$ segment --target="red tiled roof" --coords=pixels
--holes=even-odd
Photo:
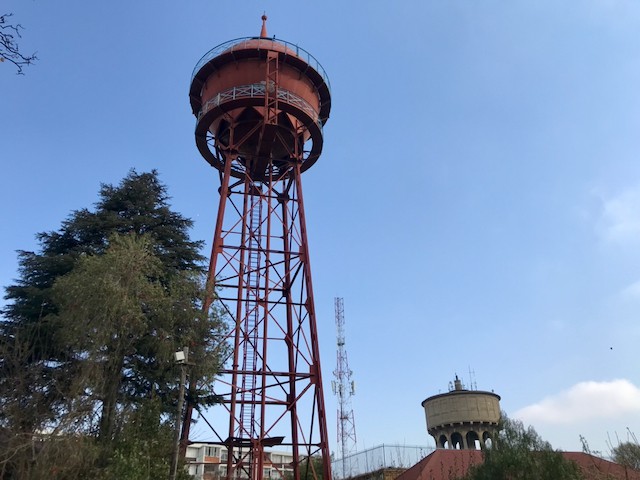
[[[450,480],[464,476],[472,465],[483,463],[482,451],[473,450],[436,449],[436,450],[400,475],[396,480]],[[633,470],[607,460],[582,452],[561,452],[564,457],[577,463],[586,480],[640,480],[640,471]]]
[[[469,470],[470,466],[484,462],[482,452],[478,450],[464,450],[442,449],[436,449],[436,450],[399,476],[396,480],[447,480],[463,476]]]
[[[564,457],[577,463],[586,479],[593,480],[608,478],[627,480],[640,480],[640,471],[634,470],[613,462],[582,452],[562,452]]]

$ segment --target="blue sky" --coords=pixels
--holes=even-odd
[[[302,46],[320,61],[331,79],[333,108],[325,130],[324,155],[303,178],[332,446],[335,450],[335,400],[329,387],[336,361],[333,298],[344,297],[348,356],[358,390],[353,402],[359,449],[385,443],[432,446],[420,404],[425,397],[444,391],[456,373],[468,383],[471,368],[479,388],[499,392],[505,412],[529,422],[557,448],[580,450],[579,434],[586,436],[593,449],[607,451],[607,436],[625,438],[627,427],[640,435],[640,372],[638,365],[640,278],[640,4],[634,0],[530,1],[465,0],[317,2],[267,1],[222,2],[80,1],[4,0],[2,8],[25,27],[20,45],[28,53],[37,50],[40,61],[18,77],[7,62],[0,64],[0,136],[3,171],[0,181],[3,226],[0,238],[0,285],[8,285],[16,275],[16,249],[36,249],[34,233],[57,228],[70,211],[92,205],[101,182],[116,183],[132,168],[143,171],[158,169],[172,196],[172,207],[196,221],[193,237],[211,242],[217,204],[218,177],[196,151],[188,95],[191,68],[208,49],[229,39],[259,34],[261,13],[267,10],[269,34]]]

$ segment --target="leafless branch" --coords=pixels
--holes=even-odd
[[[20,31],[24,28],[19,24],[12,24],[8,22],[9,18],[14,14],[9,13],[0,15],[0,62],[9,62],[15,65],[17,69],[17,74],[24,74],[23,67],[34,63],[37,59],[36,54],[26,55],[20,52],[18,41],[21,36]]]

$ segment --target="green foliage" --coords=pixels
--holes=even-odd
[[[207,388],[217,370],[220,357],[211,346],[222,325],[217,311],[201,312],[204,277],[198,242],[190,242],[187,231],[192,222],[169,209],[165,187],[158,180],[156,172],[140,174],[132,171],[118,186],[103,185],[95,211],[74,211],[58,231],[39,234],[40,252],[19,252],[20,279],[6,290],[8,303],[0,323],[0,469],[0,478],[153,478],[166,475],[170,455],[165,451],[172,445],[168,418],[175,418],[178,372],[173,361],[173,352],[187,345],[194,364],[189,373],[202,387],[194,393],[201,403],[211,402]],[[56,463],[57,447],[75,443],[76,460]],[[50,473],[53,465],[58,473]]]
[[[315,455],[304,459],[301,463],[300,468],[301,472],[300,476],[301,480],[322,480],[324,477],[323,458],[319,455]]]
[[[20,277],[17,284],[8,287],[6,298],[11,301],[3,312],[10,324],[16,321],[33,321],[55,312],[55,305],[50,301],[49,290],[57,278],[71,271],[80,255],[102,254],[107,247],[112,234],[146,234],[152,239],[154,252],[160,259],[166,270],[199,270],[203,259],[198,252],[202,243],[189,241],[188,230],[193,222],[172,211],[167,203],[169,198],[155,171],[141,174],[131,171],[118,186],[102,185],[95,211],[84,209],[73,212],[58,231],[44,232],[37,235],[42,250],[38,253],[19,251]]]
[[[640,471],[640,444],[636,442],[623,442],[612,449],[612,458],[614,462]]]
[[[486,449],[484,453],[484,462],[479,465],[472,467],[465,480],[576,480],[582,478],[579,469],[576,464],[565,459],[560,452],[554,451],[549,443],[543,440],[531,426],[527,428],[519,421],[509,419],[503,415],[501,431],[492,448]]]
[[[323,456],[319,455],[311,455],[313,456],[301,458],[300,463],[298,466],[301,480],[322,480],[324,477]],[[292,480],[294,477],[293,473],[289,472],[284,473],[285,480]]]
[[[201,271],[202,258],[198,252],[201,243],[189,241],[188,232],[192,222],[169,209],[166,188],[159,181],[156,172],[139,174],[133,171],[117,186],[103,185],[94,211],[83,209],[72,213],[58,231],[38,234],[41,252],[19,252],[20,277],[17,282],[6,289],[6,299],[10,302],[3,311],[3,320],[0,324],[0,350],[5,360],[0,362],[0,425],[18,427],[22,430],[34,431],[58,417],[59,409],[64,407],[66,400],[62,394],[70,388],[69,381],[74,377],[77,364],[74,349],[67,346],[68,332],[59,332],[62,323],[56,320],[59,307],[53,297],[55,282],[73,269],[81,258],[104,254],[111,236],[117,234],[145,235],[155,258],[160,261],[154,274],[164,285],[176,289],[190,289],[184,282],[170,282],[171,278],[182,271],[194,275]],[[145,370],[154,369],[154,363],[139,357],[138,387],[145,384]],[[172,336],[167,348],[182,348],[182,339]],[[187,302],[197,302],[193,292],[175,292],[189,296]],[[20,412],[19,416],[6,415],[7,409],[15,408]],[[151,388],[153,382],[146,381],[147,391]],[[201,323],[199,319],[193,321],[194,326]],[[13,380],[17,374],[20,381]]]
[[[0,442],[0,477],[4,480],[73,480],[81,478],[88,478],[96,462],[100,457],[100,450],[96,445],[93,439],[75,435],[50,437],[46,435],[32,435],[26,436],[13,435],[4,437]]]
[[[105,468],[96,472],[96,478],[100,480],[146,480],[158,478],[166,478],[169,470],[173,444],[173,428],[171,424],[166,422],[157,422],[161,412],[161,404],[156,399],[145,402],[144,407],[137,410],[127,419],[121,435],[114,444],[109,463]],[[181,471],[179,478],[191,478]]]
[[[117,432],[116,410],[136,409],[138,401],[146,399],[152,394],[163,399],[171,399],[162,406],[172,412],[176,375],[172,357],[177,345],[194,345],[194,354],[203,355],[202,342],[208,343],[216,326],[213,322],[207,323],[194,300],[201,295],[199,279],[186,272],[177,271],[171,274],[163,274],[162,262],[152,252],[150,239],[130,234],[125,236],[114,235],[110,246],[103,255],[95,255],[82,257],[72,271],[55,282],[52,297],[60,312],[47,320],[56,325],[56,343],[66,346],[65,355],[75,374],[75,382],[69,385],[68,395],[73,399],[75,412],[93,412],[100,406],[98,433],[101,440],[110,441]],[[200,365],[199,375],[210,381],[216,365],[210,361]]]

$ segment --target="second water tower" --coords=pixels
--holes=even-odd
[[[425,411],[428,433],[434,438],[437,448],[468,449],[482,449],[495,439],[499,431],[500,409],[500,396],[492,392],[465,389],[457,375],[448,393],[440,394],[429,397],[422,402]]]

